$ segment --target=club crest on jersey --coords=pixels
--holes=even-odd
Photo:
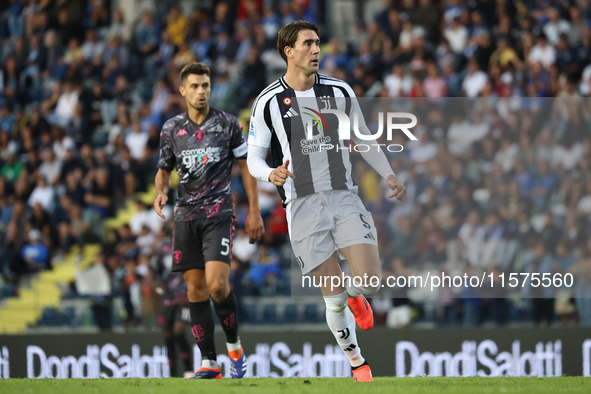
[[[181,262],[182,258],[182,251],[178,250],[173,252],[173,258],[175,263],[178,264]]]
[[[287,97],[285,99],[284,97],[283,103],[286,105],[290,105],[291,103],[291,99]]]
[[[331,103],[330,101],[331,97],[327,95],[323,96],[320,96],[319,99],[323,104],[323,108],[321,109],[331,109]]]
[[[195,131],[195,137],[198,143],[201,143],[203,141],[204,135],[204,130],[199,130]]]

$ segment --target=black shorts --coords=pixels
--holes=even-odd
[[[235,217],[232,215],[201,219],[184,222],[174,222],[173,245],[173,265],[171,271],[183,271],[191,269],[204,269],[207,261],[220,261],[230,264],[232,256],[232,250],[233,238],[235,231]]]
[[[182,307],[178,305],[167,306],[163,305],[161,308],[159,317],[158,321],[162,328],[172,330],[175,322],[179,322],[190,323],[190,311],[188,307]]]

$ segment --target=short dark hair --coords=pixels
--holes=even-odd
[[[287,64],[287,57],[285,54],[284,49],[286,46],[290,47],[294,47],[298,37],[299,32],[303,30],[313,30],[320,38],[320,34],[317,26],[313,23],[301,20],[297,20],[299,21],[294,21],[287,24],[280,29],[278,33],[277,45],[277,49],[280,55]]]
[[[204,74],[211,78],[211,72],[208,66],[203,63],[199,62],[194,62],[184,66],[181,71],[179,75],[180,80],[182,85],[187,77],[192,74],[203,75]]]

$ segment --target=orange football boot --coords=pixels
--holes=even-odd
[[[363,294],[359,294],[356,298],[348,297],[348,305],[354,317],[356,322],[360,328],[366,331],[371,330],[374,324],[374,320],[373,313],[372,309],[367,300]],[[345,274],[345,277],[350,277],[349,275]]]
[[[366,363],[365,363],[361,366],[356,368],[352,370],[353,376],[353,381],[356,382],[373,382],[371,370],[368,364]]]
[[[216,369],[211,369],[203,367],[202,367],[194,373],[194,375],[185,379],[222,379],[221,371],[219,367]]]

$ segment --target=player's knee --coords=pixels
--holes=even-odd
[[[215,301],[219,302],[223,301],[226,297],[229,290],[229,285],[226,280],[218,279],[212,281],[208,286],[210,295]]]
[[[367,282],[363,286],[359,288],[362,292],[364,294],[374,294],[376,293],[380,290],[381,286],[381,275],[377,274],[374,274],[369,276]]]
[[[380,289],[381,286],[377,285],[378,286],[367,285],[369,286],[365,286],[364,290],[364,294],[373,294],[377,293]]]
[[[187,283],[187,295],[190,302],[199,302],[207,300],[209,296],[207,287],[199,284]]]

